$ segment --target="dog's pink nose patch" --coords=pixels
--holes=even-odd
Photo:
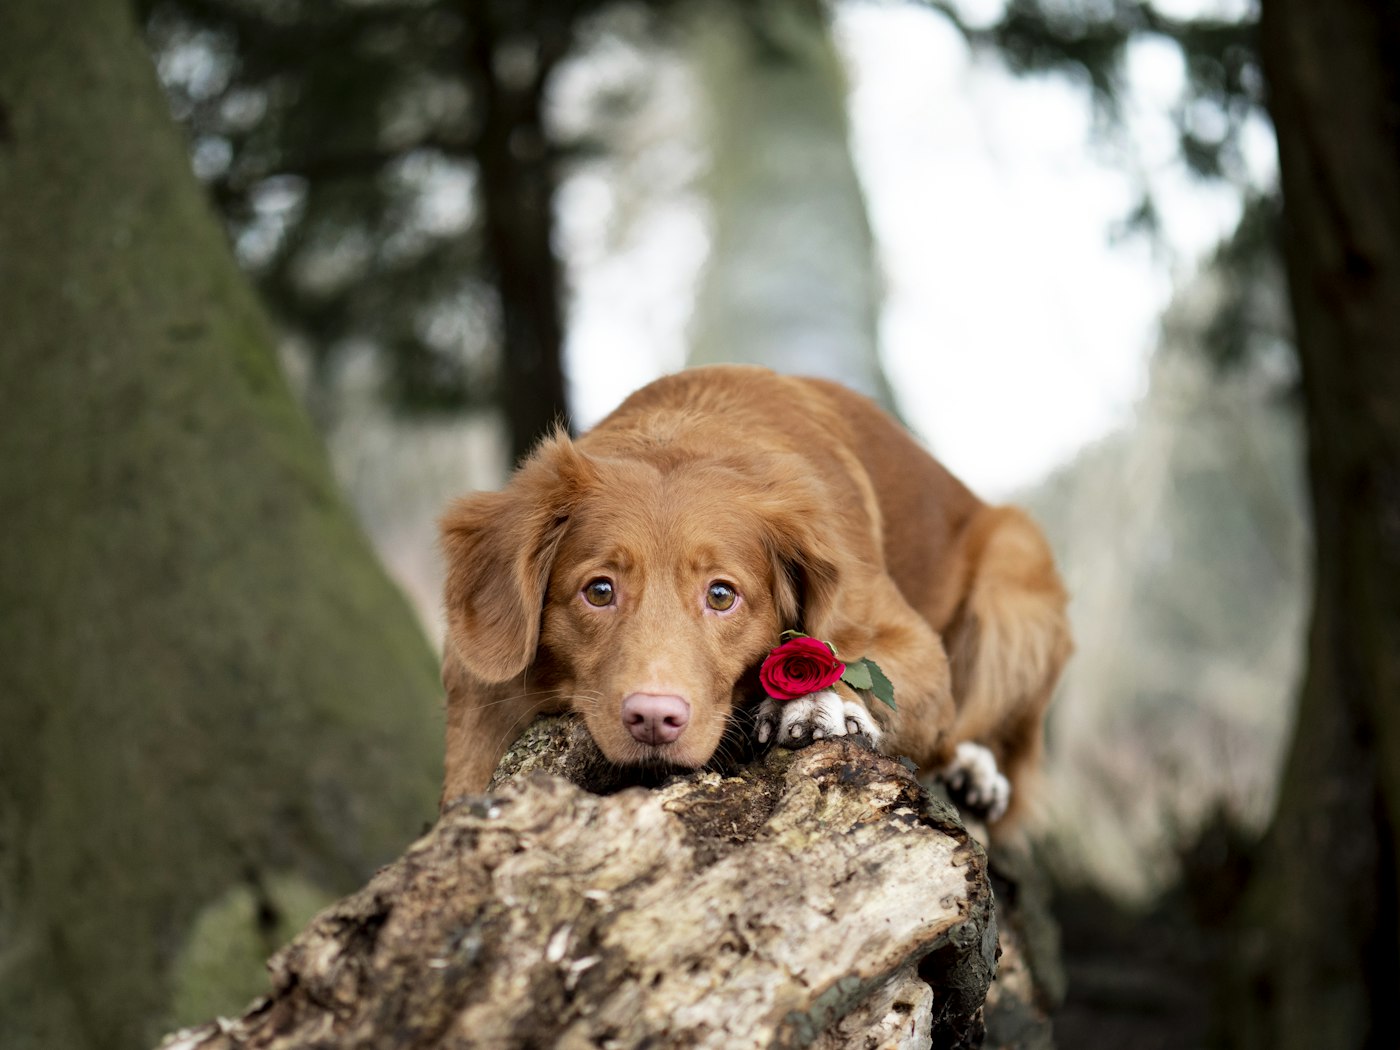
[[[652,745],[672,742],[680,736],[688,723],[690,715],[690,705],[679,696],[644,693],[632,693],[624,699],[621,711],[622,722],[636,740]]]

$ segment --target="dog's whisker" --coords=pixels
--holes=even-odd
[[[576,691],[569,696],[571,703],[576,703],[582,707],[591,710],[597,709],[604,702],[604,695],[598,691]]]
[[[522,727],[522,723],[526,724],[533,719],[536,712],[528,709],[519,714],[496,742],[496,752],[503,754],[520,734],[516,731]]]
[[[504,704],[512,703],[537,697],[549,699],[559,696],[559,690],[549,689],[514,694],[486,703],[477,705],[477,710],[484,710]]]

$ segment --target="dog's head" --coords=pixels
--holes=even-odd
[[[622,764],[654,763],[696,768],[708,762],[719,744],[745,678],[787,628],[803,624],[812,634],[827,630],[838,605],[839,559],[819,531],[826,512],[801,466],[778,456],[727,462],[711,458],[599,457],[586,455],[560,434],[543,443],[502,492],[471,495],[454,503],[442,520],[449,642],[468,671],[486,682],[505,682],[532,666],[568,699],[607,758]]]

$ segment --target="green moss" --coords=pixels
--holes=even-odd
[[[338,494],[323,451],[277,369],[270,332],[195,181],[126,2],[0,4],[0,102],[8,116],[9,142],[0,142],[0,391],[0,499],[7,533],[0,550],[0,968],[0,1046],[149,1046],[173,1009],[192,1009],[211,980],[179,972],[196,957],[200,974],[217,974],[218,939],[194,929],[233,912],[230,883],[262,870],[335,894],[354,888],[411,840],[433,816],[440,775],[441,704],[434,660],[403,598],[387,579]],[[229,938],[230,972],[246,972],[247,944]]]
[[[187,941],[175,963],[170,1015],[164,1025],[167,1030],[200,1023],[214,1017],[239,1015],[252,1000],[269,992],[266,960],[336,897],[293,873],[272,877],[265,887],[254,883],[239,884],[201,910],[190,925]]]
[[[794,1045],[805,1046],[811,1043],[831,1025],[842,1018],[865,998],[869,989],[867,984],[851,974],[840,979],[817,997],[807,1011],[792,1011],[784,1018],[790,1042]]]

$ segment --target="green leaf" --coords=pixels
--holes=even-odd
[[[871,690],[875,697],[887,705],[893,710],[897,710],[894,698],[894,688],[892,683],[876,663],[866,658],[863,662],[869,670],[873,683]]]
[[[842,676],[841,680],[852,688],[864,692],[870,693],[893,710],[897,709],[894,700],[894,691],[892,683],[875,662],[867,658],[847,664],[846,672]]]
[[[847,663],[845,673],[841,676],[841,680],[853,689],[864,691],[870,691],[873,687],[872,677],[867,660],[863,660]]]
[[[794,629],[788,629],[780,633],[780,642],[786,642],[799,637],[809,637],[805,633]]]

